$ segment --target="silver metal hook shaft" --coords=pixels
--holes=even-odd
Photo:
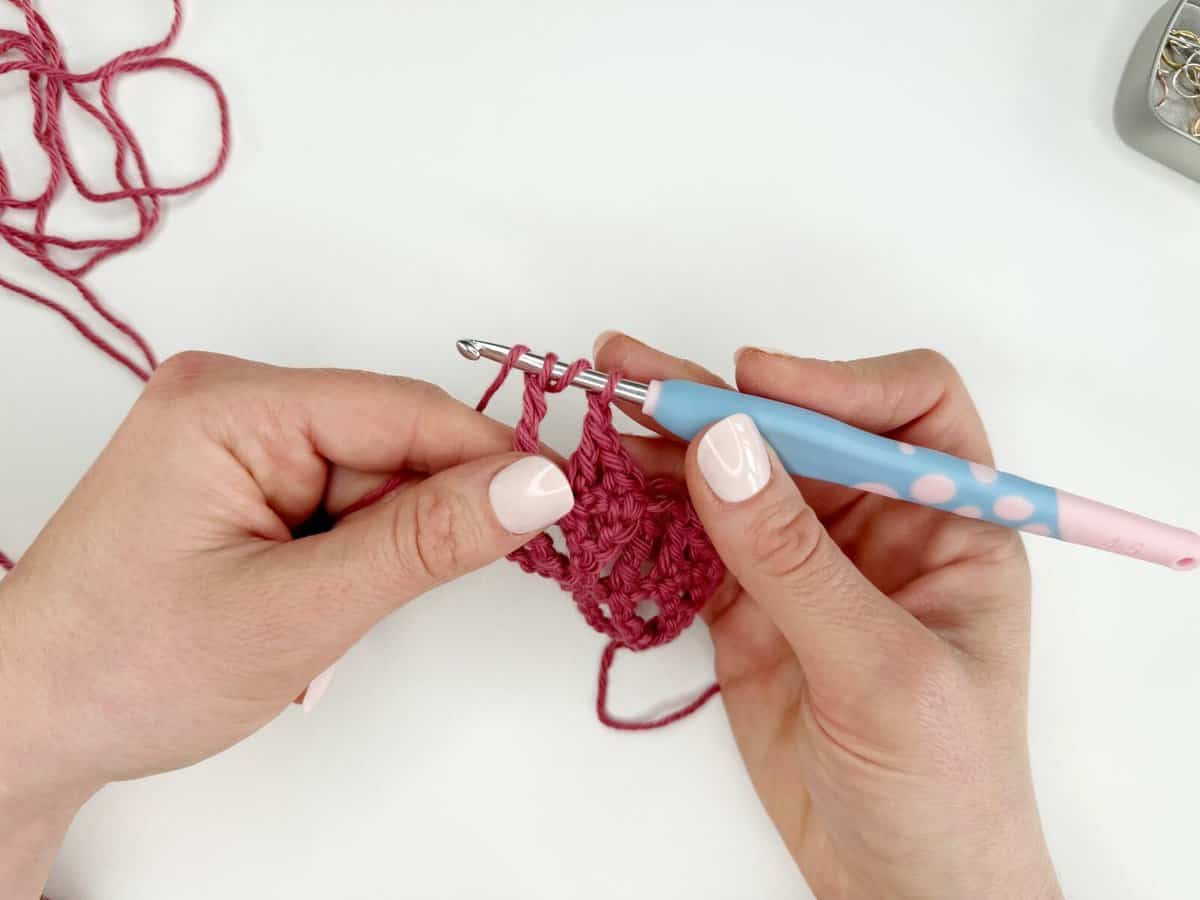
[[[512,348],[501,344],[473,339],[461,339],[455,345],[462,356],[470,360],[487,359],[501,364],[506,361]],[[615,386],[614,395],[620,399],[643,405],[647,399],[648,385],[627,379],[619,379]],[[592,392],[600,392],[607,385],[609,375],[587,368],[574,378],[571,384]],[[514,367],[524,372],[542,372],[545,361],[545,357],[526,351],[514,361]],[[566,373],[568,365],[557,361],[552,368],[552,375],[557,378]]]

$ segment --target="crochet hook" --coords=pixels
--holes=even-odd
[[[749,415],[790,473],[954,513],[963,516],[1159,564],[1182,572],[1200,567],[1200,535],[935,450],[912,445],[867,432],[830,417],[789,404],[685,380],[638,382],[620,378],[614,386],[615,397],[637,404],[642,411],[678,437],[689,441],[708,425],[739,412]],[[480,340],[459,340],[456,347],[465,358],[505,363],[512,348]],[[571,384],[597,393],[608,383],[609,375],[590,369],[580,372]],[[546,358],[527,351],[514,360],[513,367],[526,372],[542,372]],[[551,369],[554,377],[565,375],[569,366],[556,361]]]

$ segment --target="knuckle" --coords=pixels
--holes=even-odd
[[[420,491],[412,506],[411,519],[399,526],[396,538],[397,546],[406,548],[411,565],[419,576],[434,583],[444,582],[465,571],[479,538],[476,520],[465,498],[450,491]]]
[[[428,398],[435,398],[447,396],[447,392],[441,387],[430,382],[408,376],[376,373],[362,373],[365,377],[378,379],[381,385],[395,389],[401,389],[418,401]]]
[[[218,355],[201,351],[184,351],[173,355],[160,364],[151,379],[150,385],[159,387],[168,386],[174,390],[179,391],[194,387],[205,380],[222,357]]]
[[[757,517],[748,530],[751,561],[767,576],[782,579],[788,579],[811,567],[821,541],[822,527],[810,507],[791,499],[772,504]]]
[[[406,379],[405,388],[412,396],[413,404],[418,408],[435,407],[450,396],[446,390],[439,386],[429,382],[415,379]]]
[[[447,395],[445,390],[441,387],[433,383],[424,380],[409,378],[405,378],[404,382],[409,389],[426,395],[439,397]]]
[[[929,348],[920,348],[912,351],[912,355],[921,366],[939,374],[943,380],[950,382],[956,382],[960,380],[960,375],[956,367],[951,360],[939,351]]]

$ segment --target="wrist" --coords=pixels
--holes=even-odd
[[[55,737],[54,710],[48,680],[39,675],[38,659],[46,658],[42,650],[21,639],[21,614],[28,609],[10,575],[0,582],[0,726],[0,896],[23,900],[27,897],[37,900],[54,857],[70,823],[81,806],[99,787],[74,772]]]
[[[861,883],[852,896],[864,898],[889,897],[901,900],[1013,900],[1063,900],[1057,875],[1045,840],[1033,798],[1027,806],[1009,806],[1005,812],[972,817],[972,823],[949,830],[942,827],[912,835],[900,846],[893,844],[881,863],[862,869]]]
[[[1003,824],[995,824],[988,835],[977,844],[978,853],[963,853],[960,862],[967,862],[966,871],[960,869],[962,880],[946,895],[954,898],[968,896],[982,900],[1063,900],[1055,868],[1045,841],[1035,803],[1031,802],[1027,813],[1008,816]]]
[[[0,895],[18,900],[37,900],[46,882],[51,866],[69,826],[81,803],[63,802],[59,799],[39,798],[16,793],[3,786],[0,790]]]

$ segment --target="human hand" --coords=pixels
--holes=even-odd
[[[704,611],[714,642],[717,674],[729,720],[756,790],[814,893],[821,898],[1058,898],[1061,894],[1043,837],[1030,774],[1026,728],[1031,583],[1022,544],[1014,531],[838,486],[789,477],[746,416],[713,425],[686,449],[670,439],[630,437],[626,445],[647,469],[686,478],[695,507],[731,575]],[[943,358],[925,350],[840,364],[748,349],[736,358],[738,389],[821,412],[864,429],[992,465],[992,455],[981,421],[959,376]],[[676,378],[721,385],[715,374],[618,334],[598,340],[596,367],[642,380]],[[652,421],[627,407],[633,418],[661,432]]]
[[[565,477],[551,461],[510,452],[512,433],[426,383],[359,372],[282,369],[219,356],[189,352],[161,366],[101,456],[0,588],[0,897],[36,897],[62,834],[78,806],[104,783],[184,767],[231,746],[270,721],[379,620],[403,602],[508,553],[569,511],[574,501]],[[379,502],[345,516],[358,500],[398,472],[405,482]],[[320,514],[340,521],[329,532],[293,539],[294,531]]]

